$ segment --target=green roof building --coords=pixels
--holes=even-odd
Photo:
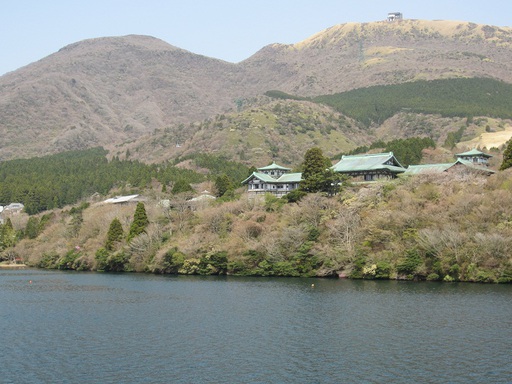
[[[495,173],[494,171],[478,163],[472,162],[474,161],[463,160],[459,158],[453,163],[430,164],[416,165],[409,165],[403,175],[408,175],[427,174],[448,172],[459,171],[461,170],[475,172],[483,174],[488,175]]]
[[[278,197],[281,197],[298,188],[302,178],[302,173],[290,173],[291,169],[279,165],[274,162],[271,164],[264,167],[258,168],[258,172],[254,172],[246,179],[242,183],[248,185],[248,193],[255,195],[261,194],[270,193]]]
[[[493,156],[488,154],[487,154],[476,149],[472,149],[472,150],[466,152],[460,153],[455,155],[458,159],[468,161],[479,165],[488,166],[488,160]]]
[[[381,179],[387,179],[396,178],[398,174],[405,172],[405,168],[400,164],[393,154],[393,152],[387,153],[370,154],[343,156],[339,162],[330,168],[335,172],[345,174],[353,177],[360,178],[364,181],[375,181]]]

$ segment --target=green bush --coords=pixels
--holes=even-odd
[[[385,261],[380,261],[376,263],[377,269],[376,267],[375,279],[389,279],[392,268],[391,264],[389,262]]]
[[[185,261],[185,256],[183,253],[179,252],[177,248],[172,248],[165,253],[160,260],[159,259],[151,269],[153,273],[170,274],[177,274],[182,267]]]
[[[74,269],[73,266],[74,263],[77,258],[80,257],[80,253],[75,250],[71,250],[66,253],[66,255],[59,259],[56,264],[57,269],[65,270],[69,270]]]
[[[429,281],[436,281],[440,280],[440,276],[436,273],[431,273],[427,276],[426,280]]]
[[[422,263],[419,253],[416,249],[410,249],[406,251],[406,258],[400,263],[395,267],[399,275],[404,275],[415,274],[416,270]]]
[[[227,269],[228,261],[227,252],[223,251],[221,252],[217,252],[212,254],[208,254],[201,257],[199,264],[199,274],[208,275],[219,275],[227,273]]]
[[[107,249],[103,248],[99,248],[96,252],[95,254],[96,264],[96,270],[99,271],[104,271],[107,266],[107,262],[109,255],[109,253]]]
[[[57,268],[56,263],[57,265],[57,262],[60,257],[56,252],[52,252],[50,253],[43,253],[43,254],[37,265],[37,267],[42,268],[53,269]]]

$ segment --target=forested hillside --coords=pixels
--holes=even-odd
[[[143,208],[133,205],[115,206],[104,205],[78,206],[70,210],[55,210],[52,215],[36,216],[27,221],[17,217],[13,228],[21,236],[26,236],[8,251],[31,265],[48,268],[115,271],[143,271],[157,273],[254,275],[261,276],[341,276],[369,279],[403,279],[488,282],[512,282],[512,174],[506,170],[488,178],[465,173],[417,176],[388,182],[345,187],[341,193],[331,198],[314,192],[293,203],[270,196],[260,199],[250,199],[244,196],[191,210],[180,195],[171,197],[172,209],[158,205],[156,200],[148,200]],[[145,208],[142,230],[135,227],[137,212]],[[14,230],[2,225],[2,239]],[[127,240],[133,230],[140,231],[138,236]],[[1,247],[10,243],[0,242]]]
[[[67,152],[38,158],[13,160],[0,163],[0,201],[5,205],[14,202],[24,203],[27,214],[33,214],[66,206],[89,198],[94,194],[99,194],[101,198],[108,196],[113,192],[120,194],[125,193],[139,192],[150,189],[154,180],[163,188],[176,193],[194,190],[189,185],[211,180],[225,174],[233,185],[249,175],[249,168],[217,156],[204,154],[190,157],[195,167],[207,170],[206,174],[168,164],[154,164],[150,165],[134,160],[120,160],[116,157],[109,161],[107,159],[107,151],[102,148],[94,148],[88,150]]]
[[[456,78],[428,81],[418,81],[399,84],[368,87],[331,95],[318,96],[310,100],[331,106],[339,112],[360,122],[366,126],[379,125],[389,118],[403,111],[420,114],[438,114],[445,117],[461,117],[486,116],[505,119],[512,119],[512,111],[510,107],[512,103],[512,84],[488,78]],[[267,95],[274,98],[297,100],[298,99],[307,100],[307,98],[302,98],[279,91],[268,91]]]

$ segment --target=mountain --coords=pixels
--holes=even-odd
[[[243,109],[268,90],[278,90],[301,96],[317,96],[377,85],[395,84],[422,79],[426,80],[459,77],[488,77],[512,83],[512,29],[463,22],[405,20],[397,22],[353,23],[334,26],[296,44],[275,44],[265,47],[246,60],[235,64],[191,53],[152,37],[135,35],[92,39],[72,44],[41,60],[0,77],[0,160],[41,155],[96,146],[116,147],[173,126],[177,137],[196,137],[204,143],[207,136],[197,136],[194,122]],[[191,142],[188,147],[201,149]]]

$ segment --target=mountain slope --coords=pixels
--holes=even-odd
[[[227,83],[236,84],[237,67],[233,64],[197,55],[171,46],[159,40],[143,36],[125,36],[127,37],[94,39],[73,44],[42,60],[0,78],[0,111],[1,121],[0,158],[7,158],[57,152],[63,150],[76,149],[133,139],[171,123],[206,117],[223,108],[228,108],[233,102],[228,96],[237,92],[228,88]]]
[[[238,102],[243,102],[274,88],[302,96],[325,95],[373,85],[402,83],[415,80],[455,77],[490,77],[512,83],[512,30],[463,22],[405,20],[400,22],[353,23],[338,25],[321,32],[302,42],[290,45],[274,44],[264,48],[243,62],[234,64],[194,54],[151,37],[134,35],[86,40],[68,46],[42,60],[0,77],[0,160],[40,155],[101,145],[118,145],[183,122],[183,130],[188,130],[191,122],[234,111]]]
[[[290,45],[274,44],[264,48],[240,64],[253,76],[262,77],[270,73],[276,89],[303,96],[315,96],[321,94],[328,94],[375,85],[392,84],[422,79],[427,80],[454,77],[490,77],[512,82],[511,50],[512,46],[512,29],[464,22],[442,21],[405,20],[398,22],[350,23],[331,27],[299,43]]]

